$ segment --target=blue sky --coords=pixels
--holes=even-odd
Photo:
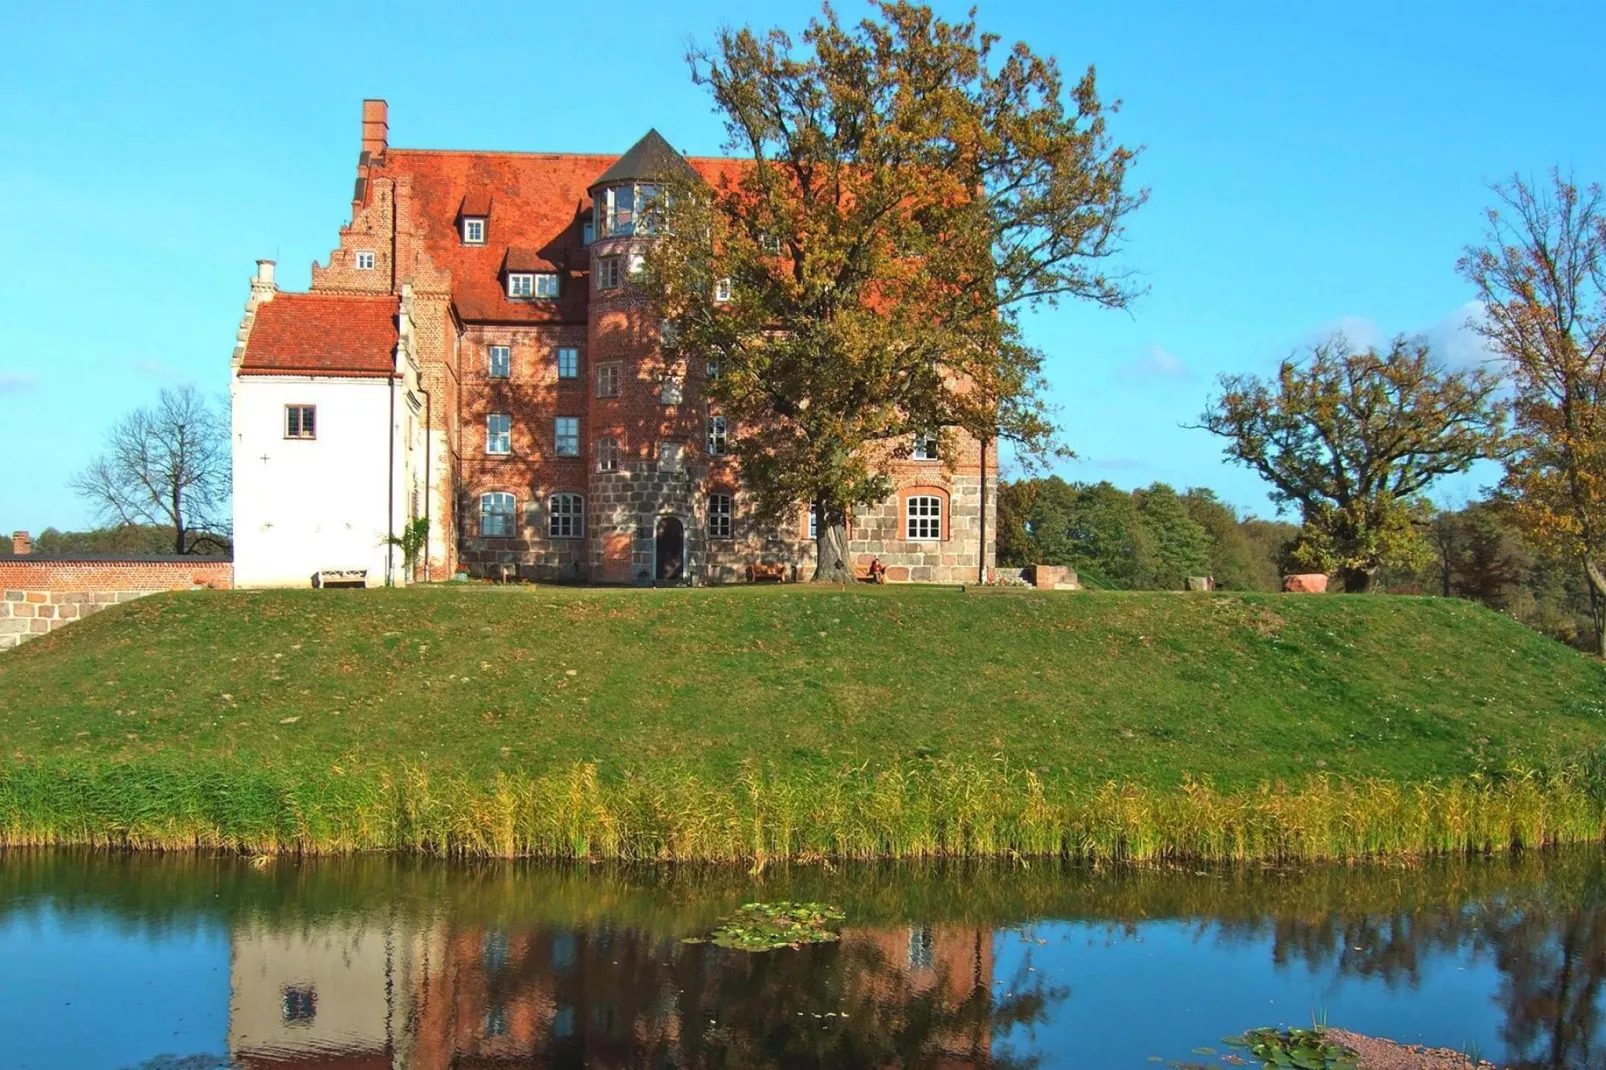
[[[39,4],[0,0],[10,48],[0,70],[0,418],[6,427],[0,529],[84,526],[91,517],[63,484],[96,453],[105,427],[170,383],[191,382],[220,395],[254,259],[277,258],[283,288],[305,288],[310,262],[325,259],[348,212],[363,96],[389,99],[392,143],[411,147],[620,152],[652,125],[689,153],[719,152],[723,131],[681,60],[688,39],[707,41],[722,22],[801,27],[816,4],[612,0],[608,5],[408,4]],[[1463,327],[1471,292],[1453,271],[1461,247],[1479,236],[1488,179],[1561,165],[1585,179],[1606,180],[1605,89],[1579,46],[1606,34],[1606,6],[1586,3],[1231,3],[981,0],[982,26],[1057,57],[1069,73],[1095,63],[1103,92],[1126,102],[1112,129],[1123,142],[1147,146],[1136,174],[1153,199],[1131,224],[1128,260],[1151,291],[1127,313],[1069,307],[1031,317],[1031,338],[1044,349],[1067,440],[1081,457],[1060,467],[1069,479],[1213,486],[1236,505],[1269,514],[1263,487],[1252,474],[1226,465],[1210,436],[1178,426],[1197,417],[1219,372],[1264,371],[1292,350],[1342,326],[1362,341],[1425,331],[1457,362],[1480,359]],[[1445,490],[1449,497],[1476,491],[1477,477]]]

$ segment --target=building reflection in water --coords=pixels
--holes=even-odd
[[[521,930],[399,920],[359,923],[348,919],[274,930],[243,921],[232,946],[230,1051],[246,1070],[406,1068],[410,1070],[515,1066],[677,1067],[786,1065],[974,1067],[997,1065],[990,1050],[996,1030],[1034,1021],[1056,995],[1028,977],[1019,978],[1005,999],[994,996],[992,930],[960,927],[845,929],[840,942],[775,953],[748,954],[615,928],[578,932],[557,928]]]

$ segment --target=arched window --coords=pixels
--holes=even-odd
[[[584,504],[582,495],[569,493],[553,494],[549,499],[549,535],[553,538],[568,538],[581,537],[584,532]]]
[[[617,440],[612,437],[601,437],[596,442],[594,452],[597,471],[602,472],[612,472],[617,470],[619,466],[619,449]]]
[[[725,493],[715,493],[708,496],[708,533],[710,538],[719,539],[733,539],[733,496]]]
[[[935,495],[918,494],[907,497],[905,520],[905,538],[912,541],[930,541],[941,540],[943,536],[943,499]]]
[[[512,537],[515,533],[515,499],[511,493],[501,492],[490,492],[482,495],[480,501],[480,537]]]

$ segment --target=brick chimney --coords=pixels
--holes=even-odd
[[[386,101],[381,99],[364,99],[362,106],[362,152],[371,159],[384,153],[388,143],[388,106]]]
[[[30,555],[32,550],[32,541],[28,531],[14,531],[13,538],[13,555]]]

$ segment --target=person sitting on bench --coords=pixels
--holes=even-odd
[[[872,559],[868,567],[869,577],[870,583],[881,584],[885,584],[886,567],[880,562],[878,557]]]

